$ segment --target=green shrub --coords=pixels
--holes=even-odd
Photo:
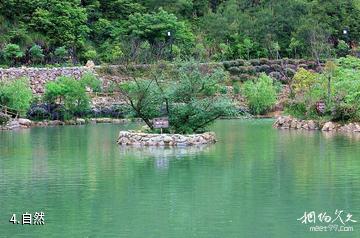
[[[295,117],[300,119],[304,119],[306,115],[307,111],[307,109],[305,103],[306,102],[300,101],[291,101],[286,105],[285,109],[285,113],[289,114]]]
[[[16,60],[23,57],[24,56],[24,52],[21,50],[19,45],[15,44],[7,44],[4,49],[3,52],[4,57],[5,59],[13,64],[15,64]]]
[[[87,87],[91,88],[94,92],[101,92],[102,90],[102,83],[94,74],[90,73],[86,73],[81,77],[80,82],[83,86],[83,87]]]
[[[109,42],[105,42],[100,48],[101,52],[100,50],[99,56],[101,61],[107,63],[118,63],[120,60],[124,55],[122,47],[120,44],[113,44]]]
[[[236,95],[240,94],[241,89],[239,85],[240,84],[235,83],[233,86],[233,93]]]
[[[87,50],[84,54],[85,61],[86,60],[96,60],[97,58],[97,54],[96,50],[90,49],[91,50]]]
[[[319,75],[317,74],[302,68],[300,68],[296,73],[293,78],[291,85],[292,89],[297,93],[304,93],[310,91],[313,86],[316,82],[319,77]]]
[[[228,89],[226,88],[228,87],[224,86],[220,88],[220,93],[223,94],[227,94]]]
[[[40,63],[43,59],[44,58],[43,49],[38,45],[33,45],[29,50],[29,52],[31,59],[33,63]]]
[[[54,54],[58,63],[63,63],[65,62],[67,57],[68,57],[68,52],[65,46],[61,47],[56,48]]]
[[[73,78],[65,77],[60,77],[54,82],[49,82],[45,85],[45,89],[44,100],[50,103],[57,103],[55,102],[63,103],[68,117],[83,115],[88,111],[90,103],[90,99],[86,93],[85,87],[80,81]]]
[[[275,105],[276,101],[276,90],[273,84],[273,80],[268,76],[262,73],[256,82],[250,81],[245,82],[243,90],[244,90],[244,94],[247,100],[251,113],[256,114],[262,114],[266,113]]]
[[[345,42],[346,41],[340,40],[337,46],[336,51],[337,56],[342,57],[343,57],[349,54],[350,53],[350,49],[349,45]]]
[[[30,105],[32,98],[32,92],[30,88],[29,80],[25,78],[19,78],[19,79],[8,81],[0,85],[0,104],[4,105],[8,107],[17,111],[21,116],[25,115],[27,111],[30,107]]]

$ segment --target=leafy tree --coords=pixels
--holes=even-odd
[[[221,117],[235,114],[234,106],[230,100],[219,93],[221,88],[217,86],[227,78],[225,72],[221,69],[205,74],[200,71],[199,65],[189,62],[175,70],[175,74],[168,75],[163,69],[157,69],[153,75],[148,80],[136,79],[130,82],[124,83],[121,86],[123,93],[127,96],[128,102],[138,116],[142,118],[149,127],[153,130],[152,119],[161,115],[169,115],[170,131],[176,133],[195,133],[204,131],[212,122]]]
[[[151,120],[156,117],[160,116],[160,109],[162,105],[163,101],[162,97],[161,92],[154,79],[149,80],[139,79],[134,78],[133,82],[123,83],[121,86],[121,90],[126,96],[128,100],[128,104],[129,104],[136,114],[138,116],[147,124],[149,128],[154,129]]]
[[[50,45],[61,46],[65,46],[72,50],[72,54],[73,58],[76,58],[76,50],[84,46],[86,38],[89,32],[89,29],[87,25],[87,15],[85,9],[81,8],[80,1],[76,0],[67,1],[51,0],[45,2],[38,8],[34,12],[29,26],[35,31],[48,36]]]
[[[238,44],[239,54],[240,55],[245,57],[243,58],[250,59],[250,53],[252,50],[254,46],[254,44],[251,40],[250,38],[245,38],[241,44]]]
[[[173,14],[171,14],[162,9],[158,11],[153,13],[147,13],[143,14],[137,13],[130,15],[128,22],[126,23],[127,27],[128,34],[132,37],[137,38],[148,41],[151,45],[155,45],[159,43],[163,43],[167,42],[167,33],[170,31],[172,34],[172,39],[177,45],[182,47],[186,51],[190,50],[194,41],[194,37],[192,33],[186,23],[182,21],[178,21],[177,17]]]
[[[294,58],[298,57],[297,56],[298,50],[301,46],[301,42],[295,38],[293,36],[290,41],[289,48],[289,52],[292,53]]]

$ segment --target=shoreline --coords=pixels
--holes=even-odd
[[[138,123],[143,121],[138,118],[125,119],[107,118],[80,118],[69,120],[63,121],[57,120],[53,120],[33,121],[28,119],[22,118],[17,118],[19,119],[14,119],[8,122],[6,125],[0,126],[0,131],[9,131],[16,130],[27,129],[35,127],[51,127],[60,126],[75,125],[98,124],[125,124],[133,122]]]
[[[360,122],[351,122],[344,124],[336,122],[326,121],[327,122],[322,122],[314,120],[303,120],[299,119],[289,116],[281,116],[276,119],[273,125],[274,129],[275,128],[286,130],[304,130],[311,131],[334,132],[356,133],[360,133]]]
[[[299,119],[289,116],[266,115],[264,116],[254,116],[251,118],[221,118],[218,120],[268,120],[270,119],[274,120],[273,128],[284,130],[295,130],[314,131],[333,132],[360,133],[360,122],[350,122],[346,124],[328,121],[322,122],[314,120],[305,120]],[[102,118],[78,118],[64,121],[56,120],[50,120],[34,121],[24,118],[13,119],[5,125],[0,126],[0,131],[8,131],[26,129],[37,127],[49,127],[73,125],[78,125],[111,124],[143,123],[143,121],[139,118],[125,118],[121,119],[115,118],[108,118],[104,117]]]

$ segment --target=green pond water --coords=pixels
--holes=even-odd
[[[137,125],[93,125],[73,127],[35,128],[20,131],[0,132],[0,237],[155,237],[215,237],[260,237],[360,237],[360,139],[353,136],[326,134],[319,132],[282,131],[271,127],[273,120],[231,120],[218,122],[212,127],[220,141],[214,145],[197,148],[164,149],[160,148],[122,148],[115,144],[119,130],[131,128]],[[303,224],[298,220],[306,211],[325,212],[334,219],[336,209],[343,210],[343,221],[349,212],[358,223],[346,223],[355,230],[351,232],[310,232],[308,224]],[[22,213],[33,213],[41,211],[45,212],[45,226],[13,224],[8,221],[15,212],[19,221]],[[316,225],[322,224],[316,219]]]

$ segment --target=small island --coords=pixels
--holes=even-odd
[[[170,65],[154,68],[153,71],[147,79],[133,77],[132,80],[125,82],[120,85],[121,92],[125,96],[127,105],[143,120],[147,127],[146,131],[138,133],[121,131],[118,140],[118,144],[122,145],[169,146],[176,146],[209,144],[216,143],[215,134],[207,131],[209,126],[216,120],[222,117],[236,116],[237,114],[233,101],[220,92],[221,87],[219,86],[228,80],[228,73],[222,68],[216,68],[206,72],[201,71],[200,64],[190,61],[174,67]],[[167,134],[162,134],[163,130]]]
[[[117,142],[120,145],[143,146],[188,146],[199,145],[212,144],[216,143],[215,133],[211,132],[207,132],[200,134],[185,135],[177,134],[155,134],[145,133],[130,131],[120,131],[119,136]]]

